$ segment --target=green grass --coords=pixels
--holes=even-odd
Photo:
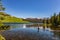
[[[5,40],[5,39],[1,34],[0,36],[0,40]]]

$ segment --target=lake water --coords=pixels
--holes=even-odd
[[[6,40],[60,40],[60,32],[56,32],[51,30],[50,28],[45,28],[45,29],[41,25],[38,30],[38,27],[34,27],[34,26],[33,27],[28,27],[26,25],[29,25],[29,24],[6,24],[6,25],[10,25],[11,26],[9,30],[6,30],[6,31],[2,32],[2,35],[6,38]],[[30,25],[32,25],[30,24]]]

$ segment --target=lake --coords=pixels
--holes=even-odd
[[[6,39],[7,40],[60,40],[60,32],[56,32],[54,31],[50,28],[44,28],[41,26],[40,25],[38,29],[38,25],[37,27],[31,26],[33,27],[29,27],[26,25],[32,25],[30,24],[4,24],[6,25],[10,25],[11,26],[10,29],[5,31],[1,33]]]

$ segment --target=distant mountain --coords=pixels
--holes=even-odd
[[[42,23],[43,21],[43,19],[39,18],[41,19],[35,18],[27,18],[22,20],[27,21],[34,23]]]

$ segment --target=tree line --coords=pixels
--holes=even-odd
[[[22,20],[27,21],[34,23],[41,23],[52,26],[60,26],[60,11],[58,14],[54,13],[53,15],[48,18],[39,18],[41,19],[35,18],[28,18]]]

